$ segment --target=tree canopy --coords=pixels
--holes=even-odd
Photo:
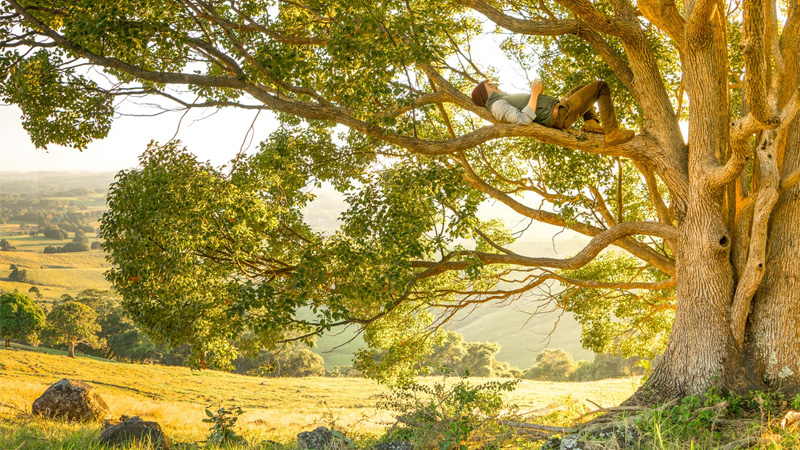
[[[19,339],[29,341],[29,342],[38,340],[38,334],[44,326],[45,322],[45,315],[41,308],[31,299],[23,294],[15,293],[7,293],[0,296],[0,335],[5,341],[5,347],[10,346],[10,339]]]
[[[23,109],[23,123],[37,147],[60,143],[80,148],[108,133],[119,98],[149,95],[182,108],[234,108],[275,112],[281,126],[254,153],[240,154],[224,169],[200,162],[177,142],[150,144],[137,169],[120,173],[111,193],[101,232],[114,267],[109,274],[133,319],[162,344],[191,343],[195,364],[225,365],[236,356],[238,337],[248,334],[265,347],[290,339],[306,339],[339,326],[359,326],[368,345],[358,356],[364,372],[389,379],[402,377],[430,347],[429,331],[450,318],[455,311],[484,303],[507,301],[556,281],[568,288],[549,297],[556,306],[573,311],[586,326],[584,344],[600,352],[622,343],[624,355],[665,353],[640,398],[649,400],[701,392],[717,384],[740,390],[766,386],[800,392],[799,344],[774,339],[800,334],[800,320],[780,320],[781,313],[800,316],[797,251],[792,243],[800,215],[796,183],[800,178],[799,78],[800,11],[797,0],[702,0],[380,1],[185,0],[178,2],[2,0],[0,15],[0,96]],[[481,36],[496,31],[502,51],[523,73],[543,77],[549,94],[560,95],[575,85],[602,77],[611,83],[622,119],[640,132],[628,143],[610,147],[599,136],[532,125],[501,124],[466,95],[480,79],[505,75],[492,65],[495,53],[483,50]],[[572,257],[540,257],[512,244],[525,230],[478,213],[487,200],[503,204],[526,220],[568,229],[587,237],[588,245]],[[345,193],[348,207],[335,234],[318,234],[304,221],[303,210],[323,183]],[[688,120],[688,143],[681,134],[680,120]],[[636,338],[655,341],[655,345],[635,344]]]
[[[68,357],[74,357],[74,346],[81,343],[91,346],[96,346],[100,344],[97,334],[102,329],[97,322],[97,313],[88,305],[74,301],[67,301],[54,306],[47,316],[47,322],[48,326],[47,335],[51,343],[68,345]]]

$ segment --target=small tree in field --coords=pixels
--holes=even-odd
[[[35,295],[37,299],[41,299],[43,297],[40,290],[36,286],[32,286],[28,291],[30,293]]]
[[[0,251],[11,251],[15,249],[15,247],[10,244],[6,239],[0,239]]]
[[[39,331],[43,328],[45,321],[44,312],[33,300],[26,296],[18,293],[8,293],[0,296],[0,334],[4,338],[6,347],[10,347],[10,338],[29,340],[35,338]]]
[[[576,368],[575,364],[571,356],[562,349],[557,349],[553,350],[545,349],[536,357],[536,364],[527,371],[522,377],[528,379],[555,381],[567,381],[574,372]]]
[[[84,304],[73,301],[68,301],[53,308],[47,316],[47,320],[49,327],[49,336],[52,342],[58,344],[66,344],[68,348],[68,356],[74,358],[74,348],[76,344],[81,343],[94,347],[100,344],[96,333],[100,331],[100,325],[96,322],[97,314],[92,308]]]
[[[27,283],[31,281],[28,277],[26,269],[21,269],[17,266],[13,264],[9,266],[11,271],[8,278],[10,281],[14,281],[22,283]]]

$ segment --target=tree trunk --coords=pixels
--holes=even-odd
[[[717,202],[708,201],[690,203],[685,220],[681,225],[676,257],[677,280],[677,302],[675,319],[664,355],[647,382],[632,399],[630,403],[658,403],[671,398],[702,393],[721,383],[728,385],[740,385],[741,351],[737,347],[730,328],[730,305],[733,293],[732,265],[729,258],[730,240]]]
[[[10,347],[10,339],[7,337],[5,337],[5,347]]]
[[[72,358],[74,358],[75,357],[74,352],[75,343],[73,342],[69,342],[68,345],[68,356]]]
[[[773,212],[769,240],[770,245],[764,279],[756,296],[748,336],[748,352],[755,361],[755,369],[759,377],[771,387],[789,393],[797,393],[800,389],[800,287],[800,185],[796,185],[791,189],[782,193]],[[800,169],[800,120],[796,120],[788,134],[784,160],[783,177]]]
[[[744,381],[742,349],[734,337],[731,325],[731,306],[734,292],[733,269],[731,258],[732,238],[728,226],[730,219],[723,204],[725,185],[713,184],[713,176],[728,159],[729,105],[727,86],[727,49],[723,19],[717,14],[697,18],[696,22],[687,27],[687,45],[690,50],[684,57],[685,80],[692,107],[689,120],[689,172],[690,192],[684,217],[678,217],[679,238],[676,247],[676,315],[664,355],[644,386],[630,399],[629,403],[659,403],[672,398],[703,393],[713,387],[722,386],[738,392],[753,385]],[[694,5],[688,4],[687,15],[691,14]]]

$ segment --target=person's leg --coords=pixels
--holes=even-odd
[[[576,90],[566,100],[566,108],[568,112],[566,116],[563,120],[563,128],[568,128],[582,115],[586,121],[585,115],[589,114],[592,109],[595,102],[599,105],[602,127],[606,134],[605,141],[615,145],[621,143],[626,142],[632,138],[634,134],[632,131],[624,130],[620,130],[616,116],[608,85],[605,81],[596,81]],[[596,117],[591,111],[592,118]]]
[[[576,121],[578,117],[584,116],[584,119],[595,119],[596,115],[593,110],[594,103],[598,103],[600,108],[600,116],[602,121],[603,129],[607,132],[618,127],[618,125],[608,85],[605,81],[596,81],[574,91],[566,100],[566,105],[569,111],[569,115],[565,119],[566,127],[568,127]]]
[[[596,120],[599,126],[600,119],[596,112],[593,104],[583,115],[583,121]],[[587,85],[578,85],[565,94],[562,98],[562,103],[565,103],[567,99],[573,95],[578,91]]]

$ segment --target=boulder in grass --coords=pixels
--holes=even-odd
[[[319,427],[312,431],[302,432],[297,435],[299,449],[314,450],[323,450],[328,446],[333,438],[332,432],[327,427]]]
[[[382,442],[377,444],[372,447],[372,450],[413,450],[413,447],[411,443],[407,441],[388,441],[386,442]]]
[[[117,424],[111,424],[99,435],[99,443],[106,445],[125,445],[132,442],[147,444],[151,445],[147,448],[160,449],[171,449],[169,440],[158,423],[150,421],[144,421],[138,417],[132,417],[122,416]]]
[[[82,382],[64,378],[51,386],[38,398],[32,404],[32,414],[72,421],[103,420],[111,417],[108,407],[94,387]]]

